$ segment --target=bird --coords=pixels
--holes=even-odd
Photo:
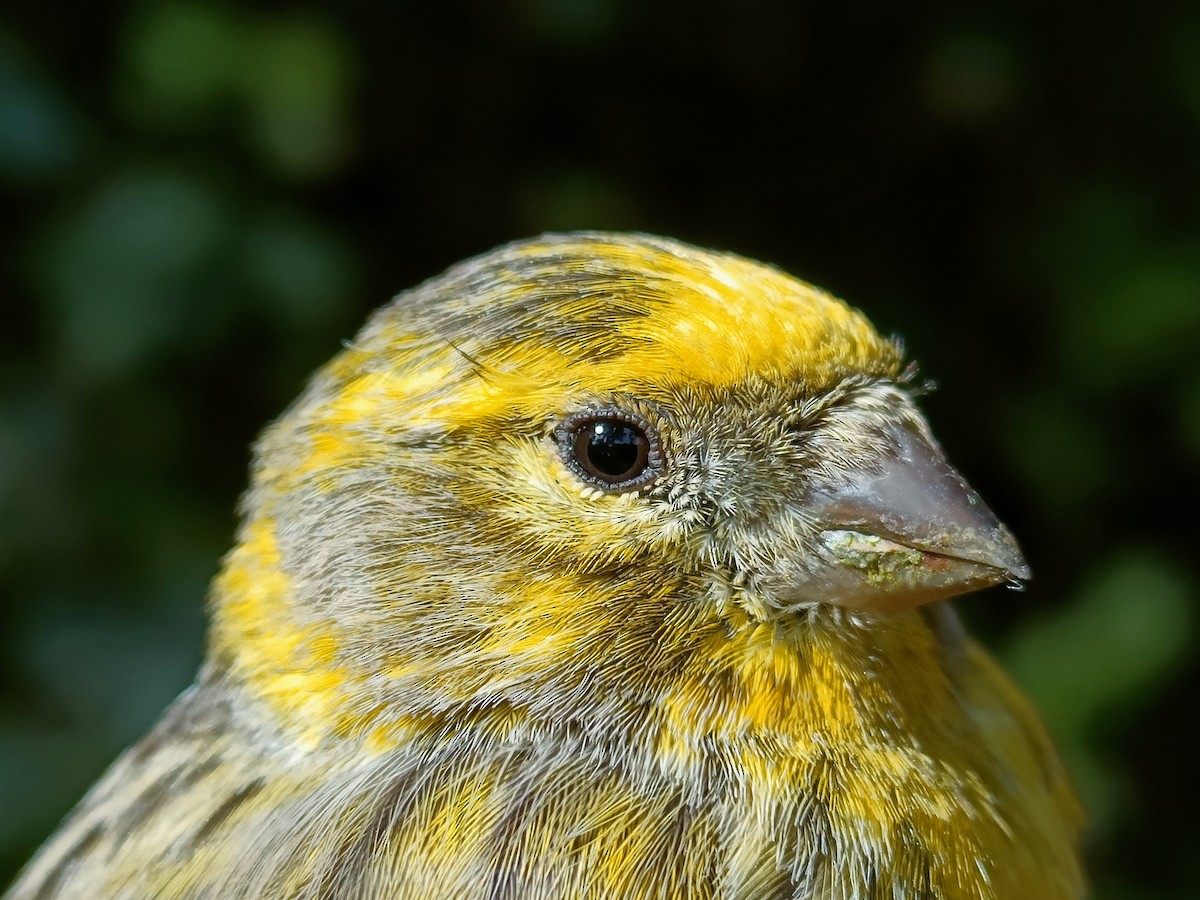
[[[924,387],[897,338],[881,336],[855,307],[770,265],[652,235],[570,231],[514,242],[452,267],[380,308],[257,441],[235,541],[211,587],[206,655],[195,681],[91,789],[8,889],[7,898],[351,898],[763,900],[1071,900],[1085,896],[1084,816],[1064,764],[1032,704],[961,625],[949,598],[1030,577],[1016,540],[948,461],[915,402]]]

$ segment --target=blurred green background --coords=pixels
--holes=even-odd
[[[251,439],[377,304],[458,259],[539,230],[581,227],[651,230],[769,260],[849,298],[906,343],[940,389],[924,403],[949,454],[1021,537],[1037,577],[1024,594],[995,590],[958,605],[1038,702],[1065,749],[1091,810],[1097,898],[1200,897],[1200,784],[1192,729],[1198,689],[1195,495],[1200,465],[1200,3],[1170,2],[1109,9],[1081,2],[812,4],[763,0],[653,4],[622,0],[431,3],[255,4],[197,1],[8,6],[0,16],[0,730],[0,881],[3,885],[85,788],[188,681],[201,655],[205,587],[231,537]]]

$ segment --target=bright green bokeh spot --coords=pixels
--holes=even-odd
[[[171,4],[152,8],[130,29],[124,45],[126,103],[142,116],[201,132],[201,125],[212,127],[208,111],[223,110],[230,127],[240,131],[253,149],[274,174],[306,180],[330,173],[343,159],[348,148],[350,94],[354,83],[352,54],[332,24],[302,13],[261,14],[196,4]]]
[[[126,90],[133,105],[145,115],[168,121],[191,122],[197,114],[235,89],[244,57],[247,34],[239,18],[217,7],[198,4],[171,4],[150,7],[129,31],[124,42],[124,54],[127,71]]]

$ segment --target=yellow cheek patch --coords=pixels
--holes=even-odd
[[[277,714],[281,721],[294,727],[309,746],[315,746],[324,732],[331,715],[344,698],[345,671],[334,665],[338,642],[334,635],[313,625],[301,627],[295,623],[290,581],[283,572],[271,520],[258,520],[247,525],[238,547],[229,555],[215,585],[220,601],[214,612],[212,639],[217,654],[231,657],[233,673]]]
[[[581,643],[589,637],[617,624],[608,613],[605,595],[583,590],[577,578],[566,575],[549,575],[532,572],[520,577],[509,577],[497,586],[497,596],[502,599],[498,604],[487,636],[474,651],[494,664],[498,661],[520,672],[537,667],[560,654],[578,652]]]

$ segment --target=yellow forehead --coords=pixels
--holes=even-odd
[[[740,386],[773,383],[792,396],[820,393],[849,376],[894,377],[901,364],[898,347],[880,338],[862,315],[831,295],[762,264],[657,238],[615,235],[562,235],[511,245],[460,265],[403,295],[377,313],[352,343],[321,372],[297,405],[272,429],[262,447],[270,460],[272,447],[300,449],[302,456],[266,466],[261,477],[328,478],[386,456],[403,434],[426,439],[498,419],[546,422],[607,396],[670,405],[682,394],[736,397]]]
[[[332,364],[330,375],[361,403],[364,395],[405,395],[418,403],[433,403],[444,415],[452,405],[477,415],[496,405],[523,406],[572,391],[654,393],[676,386],[730,388],[754,378],[794,383],[799,391],[823,389],[849,375],[894,376],[901,363],[896,345],[879,337],[864,317],[842,301],[777,269],[729,254],[711,252],[665,239],[632,235],[586,234],[549,236],[508,246],[470,261],[400,297],[376,316],[348,353]]]

